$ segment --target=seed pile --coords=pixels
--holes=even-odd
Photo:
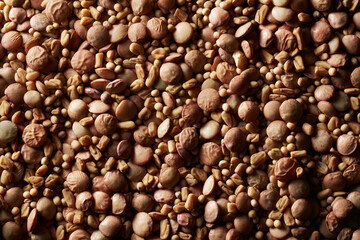
[[[360,125],[360,9],[358,0],[117,0],[0,0],[1,39],[0,50],[0,216],[2,240],[34,239],[83,240],[130,239],[171,240],[312,239],[360,240],[360,149],[359,145]]]

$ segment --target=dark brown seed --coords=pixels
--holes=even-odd
[[[277,179],[283,182],[288,182],[293,179],[296,175],[296,169],[298,166],[298,162],[297,164],[296,160],[289,158],[285,157],[280,159],[276,162],[274,172]]]

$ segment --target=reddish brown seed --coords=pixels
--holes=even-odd
[[[338,191],[343,190],[346,186],[346,181],[341,172],[340,171],[336,171],[338,172],[329,173],[325,176],[322,182],[324,188],[329,188],[334,191]]]
[[[291,212],[294,218],[298,219],[302,221],[307,220],[310,216],[312,212],[311,205],[310,201],[306,199],[298,199],[292,204],[291,208]]]
[[[175,84],[179,82],[182,78],[183,75],[181,69],[177,64],[173,63],[165,63],[161,65],[160,70],[160,77],[165,83],[170,84]]]
[[[96,118],[94,124],[95,127],[98,132],[103,135],[107,135],[111,134],[115,132],[117,126],[117,122],[116,118],[112,115],[108,114],[104,113],[106,114],[102,114],[97,117]]]
[[[134,132],[133,136],[135,141],[139,144],[143,146],[147,147],[151,146],[154,142],[154,137],[150,136],[148,129],[148,127],[144,126],[139,126],[137,130],[135,131]]]
[[[140,22],[141,23],[135,23],[131,25],[130,26],[128,30],[128,37],[130,41],[136,43],[140,43],[145,41],[147,37],[146,26],[145,24]]]
[[[210,13],[209,18],[210,23],[214,25],[216,27],[224,25],[229,21],[230,15],[227,11],[219,7],[216,7],[212,9]]]
[[[333,141],[332,138],[328,132],[324,130],[319,129],[312,135],[311,139],[311,143],[314,150],[321,153],[329,151],[332,146]]]
[[[328,21],[332,28],[337,29],[343,28],[347,23],[349,19],[347,13],[343,12],[333,12],[328,15]]]
[[[238,116],[245,122],[255,122],[259,114],[259,108],[255,102],[251,101],[244,101],[239,105],[238,112]]]
[[[89,43],[89,44],[98,49],[103,47],[109,43],[110,39],[109,32],[106,28],[101,25],[95,25],[88,29],[87,34],[87,40]]]
[[[281,104],[279,101],[270,101],[266,103],[263,109],[263,114],[266,119],[270,121],[279,120],[281,119],[279,111],[279,108]]]
[[[331,28],[329,24],[323,21],[317,21],[311,28],[311,36],[313,40],[317,43],[321,44],[329,41],[331,37],[332,31],[331,33]]]
[[[356,151],[358,144],[358,140],[352,135],[344,134],[340,136],[339,137],[337,140],[337,149],[340,154],[345,155],[350,155]]]
[[[42,125],[38,124],[31,124],[26,127],[25,128],[22,135],[22,140],[23,138],[24,143],[31,147],[40,147],[45,144],[47,138],[47,134],[45,129]]]
[[[5,89],[5,93],[7,97],[13,104],[17,105],[23,103],[24,96],[27,92],[26,86],[23,85],[19,83],[12,83]]]
[[[97,191],[92,193],[94,200],[94,206],[93,211],[96,213],[101,213],[99,214],[105,213],[110,209],[111,205],[111,201],[110,197],[107,193],[99,191]]]
[[[56,207],[52,200],[46,197],[42,197],[37,201],[36,208],[39,213],[39,215],[43,218],[47,220],[52,220],[56,213]]]
[[[108,171],[104,176],[104,182],[107,186],[108,188],[114,192],[118,192],[125,187],[126,183],[126,180],[124,176],[120,171],[116,170],[112,171]]]
[[[338,53],[340,54],[335,54],[331,55],[329,59],[327,61],[331,66],[336,67],[342,67],[346,65],[348,61],[348,59],[347,55],[343,53],[342,54]]]
[[[296,170],[298,166],[298,164],[296,161],[296,160],[289,158],[285,157],[278,160],[275,165],[274,172],[277,179],[278,180],[284,182],[288,182],[293,179],[296,175]]]
[[[26,105],[27,104],[30,108],[41,107],[43,103],[43,98],[42,98],[40,93],[39,92],[34,90],[30,90],[25,93],[23,99]]]
[[[148,0],[133,0],[135,1],[131,1],[131,8],[135,16],[145,15],[151,12],[152,10],[153,5],[152,1]]]
[[[342,38],[342,42],[347,52],[352,55],[356,55],[360,54],[360,39],[355,35],[347,35]]]
[[[282,142],[280,141],[284,141],[287,136],[288,136],[289,130],[287,127],[285,122],[280,120],[275,120],[270,123],[266,129],[266,132],[269,138],[275,141]]]
[[[302,116],[303,110],[302,106],[297,100],[293,99],[290,99],[286,100],[280,105],[279,110],[280,115],[283,120],[287,122],[295,122],[299,120],[300,120],[301,116]]]
[[[193,35],[193,29],[189,22],[180,22],[175,26],[175,30],[173,33],[173,37],[176,43],[180,44],[184,44],[188,42],[192,39]]]
[[[187,53],[184,58],[185,62],[191,69],[194,73],[197,73],[202,71],[204,66],[206,63],[206,58],[204,54],[198,50],[192,50],[188,52]]]
[[[35,228],[37,224],[38,214],[38,212],[36,208],[35,208],[33,209],[32,209],[27,219],[27,230],[28,232],[32,232]]]
[[[122,226],[122,224],[120,220],[117,217],[113,216],[106,216],[104,220],[100,223],[99,228],[99,229],[104,236],[109,237],[114,237],[120,230]]]
[[[237,231],[241,234],[245,235],[249,234],[252,230],[253,228],[253,224],[251,220],[247,215],[243,214],[238,216],[234,219],[234,226]],[[222,239],[224,239],[223,237]]]
[[[76,171],[69,173],[66,179],[67,185],[71,191],[76,192],[82,192],[88,188],[89,184],[89,177],[83,172],[79,171]]]
[[[66,2],[61,0],[50,0],[46,5],[45,12],[47,16],[51,21],[60,23],[65,21],[68,17],[70,14],[70,9]]]
[[[176,1],[174,0],[159,0],[157,3],[159,7],[168,11],[174,8],[176,3]]]
[[[251,208],[251,198],[244,192],[240,192],[236,197],[236,202],[235,200],[236,208],[237,208],[239,212],[244,213],[248,213],[248,212]]]
[[[219,92],[212,88],[208,88],[203,90],[199,93],[199,94],[197,98],[197,103],[200,108],[205,111],[212,112],[210,111],[215,111],[220,105],[220,97]]]
[[[128,34],[128,27],[126,25],[122,24],[115,24],[117,25],[112,25],[112,29],[109,30],[110,41],[111,43],[115,43],[119,42],[125,38]]]
[[[78,72],[79,74],[92,73],[94,69],[95,63],[95,56],[90,51],[82,49],[83,50],[78,50],[73,56],[71,59],[71,64],[72,68]]]
[[[32,17],[31,17],[30,21],[30,25],[34,30],[39,31],[45,31],[47,26],[51,24],[51,22],[48,17],[44,14],[40,13],[41,14],[37,14]]]
[[[360,88],[360,67],[358,67],[354,69],[351,74],[350,77],[351,82],[353,86],[358,88],[359,86]]]
[[[253,25],[252,22],[248,22],[239,27],[235,33],[235,37],[237,38],[241,38],[245,36],[250,32]]]
[[[4,240],[19,240],[23,239],[21,226],[20,226],[16,223],[12,221],[7,221],[9,222],[4,223],[2,227],[2,236]]]
[[[13,22],[19,24],[23,22],[26,18],[26,12],[23,8],[17,7],[12,7],[9,13],[9,19]]]
[[[208,223],[214,223],[218,218],[220,214],[220,210],[218,204],[217,205],[216,201],[210,201],[205,205],[204,214],[204,220]]]
[[[121,214],[125,211],[128,206],[127,205],[126,199],[125,199],[124,195],[123,195],[119,193],[115,193],[111,198],[112,202],[112,213],[116,215],[120,215]]]
[[[279,28],[275,33],[275,43],[277,50],[289,52],[295,49],[297,44],[296,41],[296,39],[292,32],[283,28]]]
[[[143,212],[138,212],[133,219],[132,224],[132,226],[134,233],[141,237],[145,238],[151,234],[153,227],[153,221],[152,219],[147,213]]]
[[[127,85],[125,81],[121,79],[117,79],[110,82],[110,83],[106,85],[106,91],[112,94],[117,94],[125,90],[125,89]]]
[[[221,82],[225,84],[229,84],[232,79],[237,75],[236,68],[235,66],[230,64],[226,62],[221,62],[223,63],[218,64],[216,70],[217,77]]]
[[[242,152],[246,149],[247,145],[246,140],[246,135],[247,135],[241,128],[235,127],[227,131],[224,137],[224,143],[227,149],[232,152],[237,152],[241,153]]]
[[[74,120],[78,121],[87,116],[88,112],[88,106],[83,100],[79,99],[74,99],[76,100],[71,101],[68,107],[68,108],[67,112],[69,117]]]
[[[196,148],[198,144],[198,134],[197,134],[195,129],[190,127],[189,127],[182,130],[179,136],[179,141],[185,150],[189,150],[190,151]]]
[[[3,199],[9,207],[20,207],[24,199],[23,196],[23,189],[19,187],[12,187],[8,189],[3,197]]]
[[[314,92],[314,95],[317,101],[327,101],[333,97],[335,90],[335,88],[331,85],[321,85],[317,87]]]
[[[178,170],[176,168],[172,167],[167,167],[161,169],[159,177],[159,181],[163,187],[171,189],[173,187],[177,184],[180,179],[180,174]]]
[[[216,182],[214,176],[212,175],[210,175],[206,180],[204,183],[202,191],[202,193],[206,196],[210,195],[213,191],[214,191]]]
[[[234,52],[234,51],[238,50],[239,45],[239,41],[236,39],[234,35],[228,34],[221,34],[217,42],[217,44],[218,46],[226,51],[230,52]]]
[[[311,3],[313,7],[317,10],[322,12],[326,12],[326,11],[330,10],[330,9],[332,5],[332,1],[330,0],[311,0]]]
[[[134,194],[134,196],[132,200],[132,206],[136,211],[141,212],[150,212],[154,206],[154,202],[152,198],[147,194],[143,194],[141,193],[139,194]]]
[[[28,66],[34,70],[39,71],[46,67],[49,62],[50,57],[49,56],[48,52],[42,47],[38,46],[33,46],[28,52],[26,56],[26,62],[28,65]]]
[[[91,192],[85,191],[80,193],[76,196],[76,198],[75,205],[77,209],[83,211],[87,211],[91,209],[94,203],[94,200],[92,195]]]
[[[143,147],[143,146],[139,144],[135,144],[133,151],[132,158],[132,160],[135,164],[140,165],[144,165],[148,163],[152,160],[153,156],[153,152],[152,148],[148,147]]]
[[[131,101],[126,99],[122,101],[121,101],[117,108],[116,109],[115,114],[118,120],[122,121],[126,121],[131,120],[137,115],[137,110],[136,105]]]
[[[21,149],[21,155],[24,161],[29,164],[35,164],[40,163],[40,162],[44,155],[43,150],[41,149],[31,147],[25,144],[24,144]]]
[[[188,126],[192,126],[192,125],[200,123],[200,122],[202,118],[203,114],[200,107],[195,103],[189,103],[184,106],[182,112],[182,118]]]
[[[171,120],[168,118],[166,119],[159,125],[157,130],[157,134],[159,138],[163,138],[169,131],[171,126]]]
[[[21,47],[23,43],[23,39],[21,35],[16,31],[10,31],[8,32],[7,32],[3,35],[1,40],[1,44],[6,50],[11,51],[16,51]]]
[[[216,144],[211,142],[207,142],[201,146],[200,153],[199,152],[200,161],[204,164],[209,166],[213,166],[218,164],[222,157],[222,153],[221,148],[220,146]]]
[[[334,215],[338,218],[343,219],[348,217],[352,211],[354,207],[354,206],[349,200],[343,199],[337,199],[333,205],[333,209]]]
[[[146,26],[148,35],[152,38],[158,40],[163,38],[167,35],[168,31],[166,23],[161,19],[159,18],[152,18],[147,22]]]

